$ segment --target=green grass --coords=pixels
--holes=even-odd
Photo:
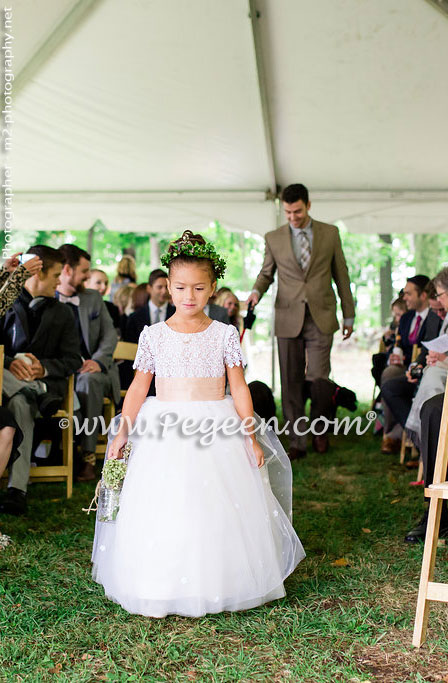
[[[1,530],[14,538],[14,545],[0,553],[0,681],[276,681],[324,682],[343,681],[441,681],[448,673],[448,626],[446,605],[431,608],[428,644],[418,652],[411,647],[413,621],[423,547],[406,547],[402,537],[422,513],[422,489],[408,487],[416,471],[410,473],[398,465],[398,457],[379,455],[379,441],[370,435],[333,438],[333,447],[327,455],[310,454],[306,460],[294,463],[294,522],[308,555],[286,583],[286,598],[246,612],[222,614],[196,619],[171,616],[161,620],[133,616],[104,598],[102,588],[91,581],[89,560],[95,519],[80,510],[90,502],[94,485],[76,485],[73,498],[66,502],[63,485],[40,484],[30,486],[28,518],[1,517]],[[437,579],[448,582],[447,550],[440,548]],[[334,560],[346,558],[348,566],[333,566]]]

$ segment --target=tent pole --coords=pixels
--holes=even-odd
[[[95,228],[97,224],[97,220],[89,229],[88,231],[87,242],[87,251],[92,258],[93,255],[93,248],[94,234]]]
[[[51,33],[45,37],[37,49],[22,68],[15,76],[13,87],[14,96],[36,75],[40,68],[77,27],[86,16],[101,0],[79,0],[73,4],[71,8]]]
[[[275,392],[276,356],[275,322],[275,301],[277,290],[277,279],[275,279],[272,288],[272,297],[271,320],[271,388],[273,393]],[[277,197],[274,203],[276,214],[276,228],[280,227],[282,220],[280,201]]]
[[[276,213],[276,223],[275,227],[279,227],[280,215],[280,205],[278,198],[280,187],[277,182],[275,170],[275,164],[272,129],[269,111],[266,76],[263,59],[262,46],[262,42],[260,30],[260,22],[261,14],[256,5],[256,0],[248,0],[249,10],[249,16],[251,24],[257,78],[265,142],[269,171],[270,186],[266,198],[274,202]],[[276,349],[274,328],[275,312],[274,306],[276,290],[276,282],[274,282],[272,292],[271,331],[271,388],[274,393],[275,389]]]
[[[440,11],[446,17],[448,17],[448,0],[425,0],[430,4],[436,9]]]
[[[269,168],[270,187],[269,188],[273,199],[277,196],[279,189],[276,178],[272,130],[269,112],[267,90],[266,76],[264,66],[262,50],[262,44],[260,32],[260,20],[261,14],[256,7],[256,0],[248,0],[249,10],[249,16],[251,24],[253,42],[259,94],[267,156]]]

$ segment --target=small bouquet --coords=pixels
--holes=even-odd
[[[122,451],[123,455],[123,459],[111,460],[107,460],[104,465],[101,479],[98,483],[94,499],[86,511],[89,512],[94,510],[93,506],[96,502],[97,519],[101,522],[114,522],[118,516],[120,498],[124,480],[126,475],[128,461],[132,448],[132,442],[127,442]]]

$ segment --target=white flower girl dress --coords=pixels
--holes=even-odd
[[[285,595],[283,582],[306,554],[291,524],[291,466],[284,450],[272,430],[257,440],[262,444],[267,464],[258,469],[249,438],[235,429],[231,435],[218,432],[213,439],[209,430],[211,424],[241,424],[231,396],[225,395],[225,366],[243,365],[243,359],[236,327],[213,320],[203,332],[185,334],[174,331],[164,321],[145,328],[141,334],[134,368],[156,374],[156,397],[148,397],[142,406],[129,439],[132,448],[116,521],[108,524],[97,520],[92,558],[94,579],[104,587],[106,596],[131,613],[157,617],[173,614],[196,617],[211,613],[249,609]],[[203,431],[192,435],[192,424]]]

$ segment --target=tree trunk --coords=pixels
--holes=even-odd
[[[151,271],[155,269],[160,268],[160,247],[157,236],[150,236],[150,269]]]
[[[390,316],[390,308],[393,296],[392,279],[392,260],[390,254],[389,254],[380,267],[380,288],[381,310],[381,325],[384,326],[389,322]],[[379,235],[380,240],[387,245],[391,245],[392,241],[391,235]]]
[[[416,274],[424,274],[431,278],[434,277],[442,266],[440,258],[439,241],[439,236],[436,234],[414,234],[415,260]]]

